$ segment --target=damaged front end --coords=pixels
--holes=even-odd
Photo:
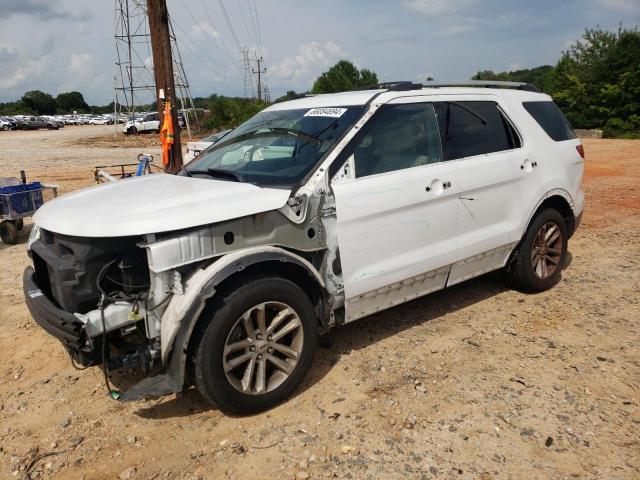
[[[25,270],[23,282],[26,303],[32,316],[41,327],[60,340],[75,362],[83,366],[102,365],[109,371],[125,368],[137,369],[147,377],[160,367],[160,309],[171,296],[170,285],[157,285],[158,279],[151,280],[145,249],[138,246],[141,237],[89,238],[62,235],[35,227],[29,243],[29,252],[34,264]]]

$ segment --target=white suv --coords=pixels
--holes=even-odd
[[[148,132],[160,132],[160,124],[159,115],[156,111],[142,115],[135,115],[124,123],[122,131],[126,134],[134,134]]]
[[[567,241],[579,224],[583,208],[583,151],[571,128],[551,98],[524,84],[416,85],[404,81],[371,90],[308,97],[273,105],[237,128],[190,163],[179,175],[150,175],[83,190],[49,202],[37,212],[28,248],[35,266],[24,271],[25,300],[38,324],[62,341],[74,360],[84,365],[101,364],[106,371],[137,365],[147,377],[124,394],[125,399],[162,395],[194,382],[206,398],[225,411],[244,413],[264,410],[289,397],[312,364],[319,333],[493,270],[504,269],[515,286],[529,292],[544,291],[559,281],[567,253]]]

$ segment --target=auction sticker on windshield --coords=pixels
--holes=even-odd
[[[347,110],[346,108],[328,108],[314,108],[305,113],[304,117],[327,117],[338,118],[342,116]]]

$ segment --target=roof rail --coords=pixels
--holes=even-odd
[[[410,81],[390,81],[386,82],[358,87],[352,90],[353,91],[371,90],[378,89],[384,89],[390,91],[405,91],[421,89],[424,86],[421,84],[416,84]]]
[[[471,80],[470,81],[458,82],[434,82],[430,81],[422,85],[422,87],[427,88],[452,87],[469,87],[492,88],[496,88],[515,89],[540,93],[540,90],[532,84],[519,82]]]

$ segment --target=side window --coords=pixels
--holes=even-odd
[[[568,121],[557,106],[552,101],[537,101],[535,102],[523,102],[524,107],[537,122],[554,141],[563,141],[577,138]]]
[[[437,104],[438,119],[447,161],[508,150],[521,147],[521,142],[513,127],[501,112],[495,102],[479,101],[463,101],[461,102],[444,102]]]
[[[415,103],[411,104],[384,105],[365,126],[362,131],[347,150],[344,160],[353,154],[356,177],[362,177],[440,162],[442,158],[442,152],[438,127],[433,104],[429,103]]]

